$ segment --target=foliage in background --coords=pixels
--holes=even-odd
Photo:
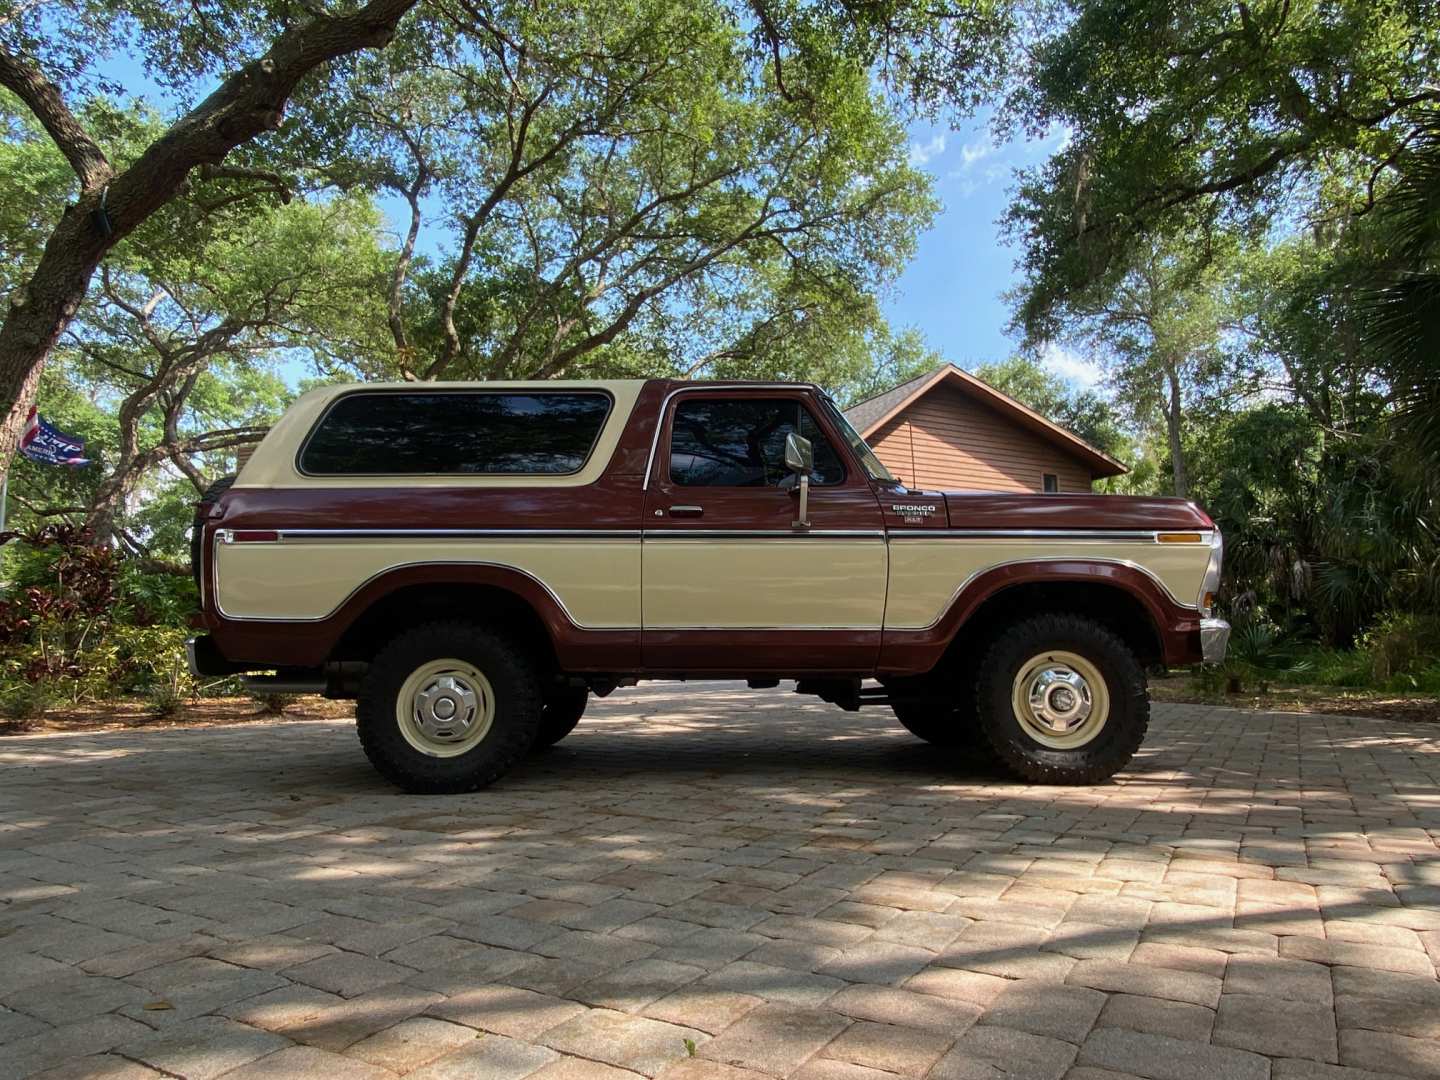
[[[0,600],[0,710],[10,719],[32,719],[56,703],[71,706],[124,694],[150,694],[158,701],[181,701],[199,690],[184,665],[185,620],[194,605],[194,582],[171,575],[146,575],[121,558],[116,548],[96,545],[89,535],[66,526],[49,526],[23,535],[6,546],[11,583]]]
[[[1210,2],[1183,8],[1123,0],[1067,0],[1039,8],[1001,126],[1039,132],[1062,127],[1068,136],[1047,162],[1022,174],[1004,223],[1021,250],[1013,321],[1033,351],[1057,340],[1094,347],[1141,447],[1171,475],[1152,490],[1191,496],[1215,517],[1226,536],[1226,576],[1220,604],[1236,624],[1233,664],[1250,672],[1396,685],[1433,668],[1440,653],[1428,623],[1440,597],[1440,172],[1440,24],[1430,3]]]

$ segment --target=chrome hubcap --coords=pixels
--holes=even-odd
[[[1032,679],[1028,696],[1031,711],[1037,721],[1055,733],[1063,735],[1078,727],[1091,713],[1093,701],[1089,685],[1079,673],[1062,664],[1041,668]]]
[[[473,666],[462,661],[447,658],[424,665],[411,674],[402,687],[396,702],[396,719],[402,734],[413,747],[430,756],[455,756],[468,750],[482,740],[489,731],[494,719],[494,697],[489,681]]]
[[[1067,651],[1054,651],[1036,655],[1020,667],[1013,684],[1012,703],[1017,720],[1032,739],[1051,749],[1076,749],[1092,741],[1104,727],[1109,713],[1109,692],[1103,676],[1095,665],[1083,657]]]

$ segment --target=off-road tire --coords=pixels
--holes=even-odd
[[[201,566],[201,547],[204,524],[213,505],[225,491],[229,490],[237,478],[234,474],[218,479],[205,490],[198,502],[193,520],[190,541],[190,553],[193,575],[198,586],[200,584]]]
[[[541,713],[538,733],[532,750],[537,751],[549,748],[569,735],[578,724],[588,704],[589,690],[583,687],[577,688],[566,687],[553,692],[545,698]]]
[[[401,633],[374,656],[361,688],[357,704],[357,729],[363,751],[380,774],[409,793],[449,794],[475,791],[490,785],[523,759],[537,738],[543,702],[536,665],[521,647],[490,628],[463,622],[434,622]],[[405,681],[423,664],[451,657],[473,664],[488,679],[494,694],[495,710],[491,728],[479,743],[456,757],[436,757],[419,751],[402,735],[396,713],[396,700]]]
[[[1035,783],[1074,785],[1092,784],[1106,780],[1128,764],[1145,737],[1150,713],[1145,671],[1129,646],[1117,635],[1093,619],[1067,614],[1048,614],[1029,618],[1008,628],[992,643],[979,667],[976,689],[979,731],[1004,765],[1020,777]],[[1011,703],[1015,680],[1026,662],[1047,650],[1068,651],[1087,660],[1099,670],[1110,698],[1108,718],[1090,742],[1070,750],[1046,747],[1025,731]]]

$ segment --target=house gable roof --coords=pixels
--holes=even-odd
[[[844,413],[862,437],[867,439],[892,419],[940,386],[950,386],[992,409],[1086,464],[1095,477],[1118,476],[1129,471],[1126,466],[1081,438],[977,377],[948,362],[933,371],[922,374],[890,390],[856,404]]]

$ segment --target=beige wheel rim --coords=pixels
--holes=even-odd
[[[494,692],[488,679],[472,664],[448,657],[428,663],[415,670],[402,685],[396,701],[396,718],[400,732],[411,747],[431,757],[452,757],[465,753],[484,739],[491,729],[494,719]]]
[[[1110,709],[1108,687],[1098,668],[1083,656],[1067,651],[1049,651],[1035,655],[1020,667],[1013,684],[1012,704],[1016,718],[1027,735],[1048,749],[1070,750],[1080,748],[1094,740],[1105,727]]]

